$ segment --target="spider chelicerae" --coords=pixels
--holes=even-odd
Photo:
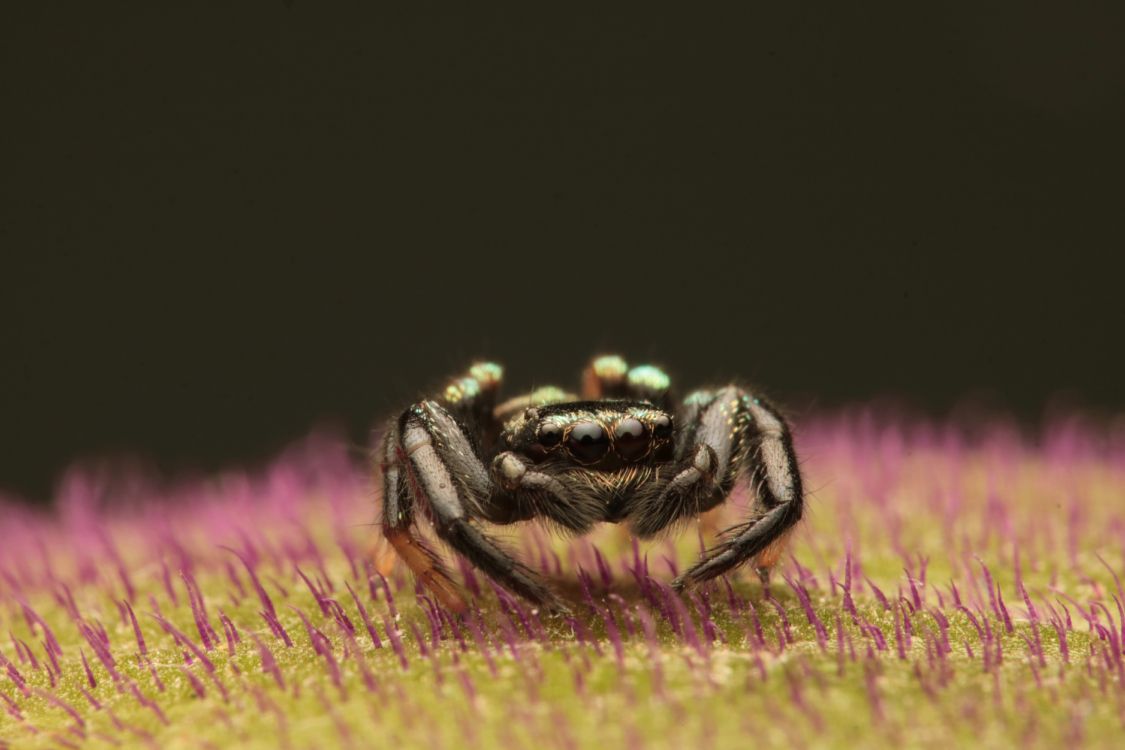
[[[454,379],[437,397],[415,403],[388,423],[378,455],[383,481],[383,533],[397,554],[444,605],[459,612],[467,608],[463,596],[438,557],[421,540],[413,523],[420,510],[444,542],[500,585],[550,611],[567,611],[566,605],[536,573],[504,549],[479,523],[506,524],[538,518],[570,533],[584,534],[599,522],[627,523],[634,534],[645,539],[723,503],[741,483],[751,489],[751,512],[746,521],[721,533],[718,542],[671,584],[678,590],[714,578],[750,561],[765,584],[803,510],[802,482],[788,424],[776,408],[760,397],[734,385],[695,391],[673,407],[668,375],[650,364],[631,368],[618,355],[595,358],[583,373],[581,397],[551,386],[499,403],[502,367],[488,362],[473,364],[464,376]]]

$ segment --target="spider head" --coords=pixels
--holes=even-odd
[[[638,401],[595,401],[562,403],[528,408],[508,422],[503,436],[509,449],[526,456],[535,463],[553,464],[561,468],[568,466],[611,471],[632,465],[658,463],[671,460],[673,448],[673,423],[671,415],[648,402]]]

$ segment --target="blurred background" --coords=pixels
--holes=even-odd
[[[345,12],[321,4],[278,1],[207,9],[27,3],[5,10],[0,61],[0,487],[34,501],[47,501],[62,471],[74,462],[135,455],[170,475],[261,461],[319,424],[330,423],[362,447],[372,426],[478,355],[505,362],[513,387],[573,380],[590,355],[607,349],[662,363],[687,386],[739,377],[758,385],[798,414],[884,397],[939,417],[974,402],[1036,424],[1050,408],[1080,408],[1109,416],[1125,408],[1121,286],[1125,232],[1125,12],[1121,3],[917,7],[900,3],[790,4],[665,16],[602,4],[593,11],[372,6]]]

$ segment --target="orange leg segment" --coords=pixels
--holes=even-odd
[[[433,553],[426,549],[407,529],[385,529],[384,534],[401,559],[412,571],[421,583],[434,594],[442,605],[461,614],[467,610],[467,604],[453,581],[443,569]]]

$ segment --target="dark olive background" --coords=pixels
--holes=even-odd
[[[650,6],[534,9],[341,8],[278,2],[171,10],[167,4],[24,3],[0,20],[0,201],[0,486],[40,499],[72,460],[139,453],[171,473],[261,460],[326,418],[340,423],[360,445],[372,424],[475,355],[500,358],[518,385],[572,379],[590,354],[609,347],[664,363],[688,384],[739,376],[759,384],[799,413],[889,394],[939,416],[971,397],[1035,422],[1057,399],[1108,414],[1125,408],[1120,253],[1125,243],[1125,25],[1121,3],[937,7],[908,3],[752,4],[732,14],[686,6],[662,16]]]

